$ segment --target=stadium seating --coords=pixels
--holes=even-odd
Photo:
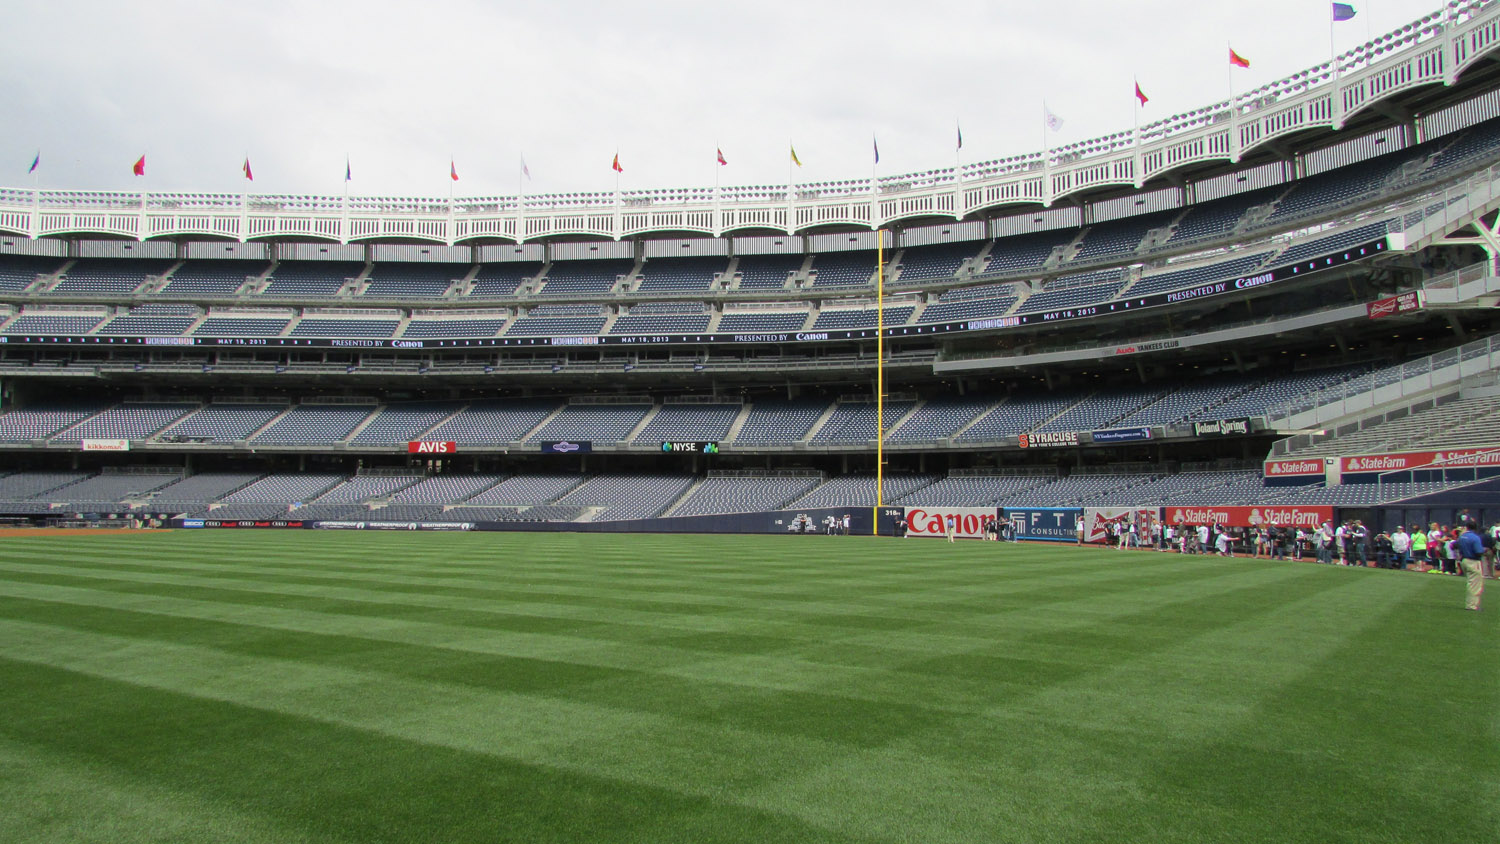
[[[284,405],[228,404],[210,404],[186,416],[161,434],[164,436],[201,439],[213,442],[234,442],[243,440],[288,408]]]
[[[271,474],[223,497],[224,502],[236,504],[252,503],[259,504],[279,504],[284,512],[289,504],[309,501],[345,479],[343,475],[323,473],[300,473],[296,474]]]
[[[105,405],[68,403],[40,403],[34,406],[10,411],[0,415],[0,442],[21,442],[47,438],[105,409]]]
[[[367,298],[404,299],[413,298],[417,299],[441,297],[448,291],[455,281],[466,277],[471,266],[463,264],[427,263],[376,263],[371,270],[365,286],[360,295]]]
[[[603,475],[591,478],[558,500],[558,504],[564,506],[605,508],[593,520],[627,520],[653,517],[667,508],[693,483],[693,477],[689,475],[630,475]]]
[[[639,280],[633,288],[640,293],[687,293],[707,291],[712,287],[716,276],[725,273],[729,262],[724,258],[657,258],[646,261],[639,274]]]
[[[63,265],[62,259],[11,255],[2,255],[0,259],[0,292],[16,292],[24,290],[33,284],[39,276],[52,275],[59,271]]]
[[[560,407],[560,402],[555,400],[487,400],[475,401],[428,433],[426,440],[472,445],[514,442],[519,440]]]
[[[805,494],[821,481],[815,476],[777,476],[773,477],[709,477],[696,487],[670,514],[675,517],[725,513],[753,512],[778,509],[785,504]]]
[[[193,260],[185,262],[172,272],[171,278],[158,294],[164,296],[233,296],[249,279],[258,277],[269,267],[264,261],[234,260],[221,260]]]
[[[568,405],[528,438],[530,442],[580,440],[608,442],[622,440],[645,416],[652,406],[640,404],[617,404],[591,405]]]
[[[486,338],[496,336],[508,321],[506,317],[477,319],[457,319],[453,318],[415,319],[409,322],[402,332],[401,337],[418,339],[429,338]]]
[[[386,338],[393,335],[400,323],[399,319],[304,318],[292,330],[289,335],[293,337],[337,337],[360,338]]]
[[[268,317],[223,317],[209,316],[192,331],[195,336],[221,337],[271,337],[279,335],[286,327],[291,320],[290,316]]]
[[[888,435],[887,440],[891,442],[924,442],[948,439],[961,428],[991,408],[995,403],[987,398],[971,400],[951,399],[937,399],[925,403]]]
[[[762,256],[744,256],[738,259],[736,272],[740,278],[737,289],[744,291],[774,291],[784,289],[790,274],[801,269],[804,262],[804,255],[764,255]]]
[[[755,401],[734,441],[741,444],[754,444],[787,443],[801,440],[829,407],[828,401]]]
[[[198,407],[190,404],[133,404],[127,403],[104,411],[53,436],[54,442],[75,442],[85,439],[116,439],[139,440],[145,439]]]
[[[388,497],[400,489],[414,484],[421,480],[421,475],[357,475],[336,485],[318,497],[314,503],[326,505],[347,504],[358,504],[372,499]]]
[[[718,333],[740,333],[744,334],[793,332],[801,330],[807,320],[808,311],[769,311],[753,313],[725,313],[721,318],[717,328]]]
[[[952,278],[966,261],[976,256],[982,244],[962,243],[912,247],[902,250],[899,273],[894,280],[897,285],[905,286]]]
[[[852,253],[833,253],[817,255],[809,272],[812,284],[816,289],[859,288],[871,287],[876,263],[876,256],[874,252],[854,252]]]
[[[304,405],[296,406],[254,437],[252,441],[258,444],[289,444],[293,445],[338,442],[347,437],[375,409],[368,405]]]
[[[870,507],[875,503],[876,489],[875,475],[855,474],[832,478],[790,504],[785,509],[833,507]],[[880,481],[885,502],[894,502],[908,496],[938,480],[938,476],[925,474],[906,475],[900,474],[886,474]]]
[[[1011,397],[976,421],[956,438],[958,442],[993,442],[1034,430],[1045,422],[1079,401],[1083,397],[1077,394],[1030,397]]]
[[[849,330],[875,328],[879,316],[874,308],[855,310],[826,310],[821,312],[811,328],[819,331],[832,330]],[[884,310],[884,322],[886,326],[898,326],[907,322],[916,308],[909,306],[887,306]]]
[[[372,443],[404,443],[417,439],[422,434],[462,408],[462,403],[446,402],[419,402],[386,405],[350,441],[359,444]]]
[[[364,264],[349,262],[283,261],[275,266],[271,273],[270,280],[262,291],[263,296],[283,298],[331,298],[342,290],[350,279],[357,278],[364,270]]]
[[[635,437],[636,442],[649,443],[659,441],[683,440],[692,441],[718,441],[725,438],[732,423],[741,410],[742,405],[708,404],[667,404],[662,407]]]
[[[497,475],[435,475],[424,479],[395,493],[392,497],[392,501],[406,504],[455,504],[462,502],[502,481],[505,476]]]
[[[524,506],[551,503],[580,485],[586,478],[581,474],[527,474],[509,478],[465,500],[466,505],[509,505]]]
[[[971,475],[946,477],[907,493],[892,501],[906,506],[984,506],[995,505],[1004,500],[1016,498],[1028,490],[1051,481],[1052,476],[1035,474],[1019,475],[998,475]]]
[[[609,293],[616,285],[620,278],[630,273],[634,265],[632,261],[599,260],[595,261],[558,261],[546,271],[545,282],[537,295],[544,297],[596,297]]]
[[[4,333],[10,335],[80,335],[87,334],[105,318],[101,315],[72,315],[26,312],[12,320],[4,329]]]
[[[874,402],[840,402],[827,420],[812,437],[813,442],[834,442],[838,441],[859,442],[873,441],[876,437],[877,407]],[[884,417],[888,426],[901,419],[916,403],[911,401],[886,401],[884,408]]]
[[[80,259],[73,264],[50,291],[55,294],[93,294],[112,295],[127,294],[136,290],[151,276],[165,275],[174,262],[148,259]]]
[[[543,269],[543,264],[532,262],[517,262],[519,263],[485,264],[480,266],[474,277],[468,294],[469,298],[500,298],[513,296],[521,284],[537,276]]]

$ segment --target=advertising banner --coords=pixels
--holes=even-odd
[[[1369,319],[1377,319],[1397,314],[1422,309],[1421,291],[1410,291],[1378,300],[1367,304],[1367,315]]]
[[[1323,457],[1314,457],[1310,458],[1270,461],[1264,463],[1264,475],[1267,479],[1280,477],[1321,476],[1325,475],[1325,466]]]
[[[592,449],[592,441],[551,441],[540,443],[540,450],[544,453],[568,454],[573,453],[589,453]]]
[[[1138,538],[1144,542],[1149,538],[1149,525],[1159,517],[1160,513],[1159,509],[1154,507],[1093,507],[1083,509],[1083,517],[1085,528],[1084,541],[1091,543],[1104,543],[1107,539],[1106,525],[1110,522],[1123,519],[1127,527],[1133,519],[1138,529]]]
[[[1079,432],[1074,431],[1070,432],[1034,432],[1024,433],[1019,436],[1019,444],[1021,448],[1057,447],[1076,446],[1080,444]]]
[[[719,442],[707,441],[686,442],[681,441],[663,441],[660,447],[664,453],[692,453],[715,454],[720,452]]]
[[[1017,537],[1022,540],[1066,541],[1071,542],[1076,541],[1076,529],[1078,522],[1083,516],[1080,508],[1008,508],[1005,513],[1017,530]]]
[[[458,452],[457,444],[453,442],[436,442],[414,441],[408,443],[408,453],[417,454],[427,453],[432,454],[453,454]]]
[[[1377,473],[1418,468],[1464,468],[1500,466],[1500,446],[1485,448],[1457,449],[1441,451],[1427,451],[1362,455],[1341,458],[1340,467],[1343,475],[1367,473]]]
[[[1242,527],[1263,526],[1280,526],[1314,528],[1333,518],[1333,508],[1329,506],[1301,505],[1262,505],[1258,506],[1197,506],[1165,508],[1164,519],[1167,524],[1219,524]]]
[[[998,518],[998,510],[993,507],[955,507],[910,505],[905,508],[908,525],[908,536],[946,538],[946,518],[951,514],[955,520],[955,538],[984,538],[985,526]]]
[[[1246,417],[1236,417],[1236,418],[1202,421],[1192,423],[1194,436],[1199,437],[1208,437],[1246,435],[1250,434],[1250,419]]]
[[[82,439],[81,444],[81,450],[86,451],[128,451],[130,447],[129,439]]]
[[[1091,437],[1094,443],[1120,442],[1148,440],[1152,437],[1150,428],[1146,427],[1102,430],[1091,432]]]

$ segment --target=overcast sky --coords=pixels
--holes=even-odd
[[[532,173],[526,193],[613,190],[612,158],[618,149],[626,189],[747,184],[786,184],[791,141],[803,163],[796,181],[868,178],[872,168],[872,135],[880,140],[880,176],[953,165],[956,121],[962,124],[965,163],[1033,151],[1042,147],[1041,102],[1066,121],[1053,143],[1068,143],[1132,127],[1133,77],[1151,99],[1140,116],[1145,123],[1224,98],[1230,88],[1226,42],[1253,64],[1232,80],[1242,92],[1328,58],[1330,3],[1325,0],[1068,0],[918,0],[703,2],[660,0],[517,2],[466,0],[223,3],[210,0],[0,0],[7,38],[0,56],[0,184],[21,187],[239,192],[247,188],[240,167],[247,153],[254,170],[253,193],[341,193],[346,154],[352,167],[351,193],[366,195],[447,195],[450,155],[458,170],[460,197],[516,193],[522,153]],[[1334,28],[1339,52],[1438,9],[1438,0],[1351,0],[1359,16]],[[130,165],[145,153],[146,177],[133,177]],[[39,150],[42,161],[34,178],[26,171]],[[730,165],[716,165],[714,148],[721,147]]]

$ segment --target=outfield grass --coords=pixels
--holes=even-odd
[[[0,538],[0,840],[8,842],[991,842],[1494,842],[1500,835],[1500,588],[1486,613],[1464,613],[1459,578],[1286,563],[1041,546],[866,538],[178,531],[174,533]]]

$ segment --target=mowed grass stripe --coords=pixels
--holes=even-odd
[[[573,604],[559,604],[556,599],[543,601],[523,590],[492,590],[458,585],[436,592],[378,582],[372,591],[370,583],[361,579],[321,577],[284,578],[253,566],[236,565],[223,575],[211,564],[191,564],[170,568],[147,566],[148,572],[160,571],[164,576],[153,580],[188,586],[204,582],[184,578],[196,574],[224,582],[226,587],[249,587],[286,595],[344,596],[354,600],[383,600],[369,593],[384,591],[400,594],[408,604],[415,595],[457,595],[471,602],[482,599],[486,608],[497,606],[496,597],[514,599],[511,608],[527,607],[530,614],[543,607],[549,614],[565,618],[659,622],[664,614],[690,620],[708,631],[743,624],[740,618],[717,618],[716,613],[740,609],[762,618],[771,613],[788,619],[839,627],[844,619],[884,630],[906,621],[925,622],[940,617],[934,613],[946,611],[956,618],[971,618],[976,607],[1024,606],[1047,591],[1071,598],[1078,595],[1138,589],[1190,579],[1219,577],[1231,570],[1209,566],[1195,572],[1160,572],[1156,567],[1115,565],[1097,571],[1072,567],[1047,579],[1038,574],[1028,578],[1011,570],[1010,560],[1002,558],[989,560],[978,583],[972,573],[969,592],[981,591],[986,594],[956,600],[945,595],[939,608],[927,603],[920,612],[897,606],[851,604],[784,604],[735,595],[691,604],[698,612],[684,615],[677,604],[663,609],[656,600],[640,619],[631,619],[626,612],[640,605],[600,609],[601,592],[612,601],[615,590],[609,583],[589,590],[574,590]],[[111,563],[104,565],[74,565],[79,576],[127,579],[122,572],[137,570],[133,566]],[[313,586],[329,583],[354,585],[361,591],[340,591],[336,589],[293,589],[298,584]],[[36,571],[52,575],[57,572],[57,564],[39,562]]]
[[[206,534],[177,533],[152,546],[131,539],[77,546],[87,562],[51,546],[67,571],[58,583],[42,582],[45,558],[1,574],[0,699],[51,691],[56,664],[110,695],[122,681],[168,714],[208,700],[227,719],[245,708],[275,716],[273,734],[313,737],[283,746],[293,788],[306,766],[360,794],[368,775],[323,759],[322,735],[353,746],[353,759],[429,759],[429,744],[447,753],[454,779],[506,805],[487,785],[511,775],[564,789],[546,807],[578,801],[627,813],[618,826],[587,826],[592,839],[683,840],[921,840],[925,841],[1154,840],[1321,840],[1459,840],[1494,817],[1487,806],[1449,805],[1459,837],[1438,839],[1432,809],[1384,788],[1430,745],[1451,777],[1500,786],[1483,742],[1406,718],[1387,760],[1378,717],[1337,723],[1336,711],[1406,710],[1429,693],[1454,698],[1439,714],[1493,712],[1500,699],[1490,617],[1461,613],[1456,579],[1240,560],[1191,559],[1026,546],[1017,558],[993,546],[813,538],[820,553],[777,564],[791,602],[751,588],[763,545],[747,536],[708,573],[694,565],[701,537],[614,537],[607,558],[593,542],[529,540],[533,560],[487,574],[461,542],[438,544],[432,554],[406,555],[409,536],[378,555],[379,543],[311,544],[307,572],[333,566],[355,579],[291,589],[350,588],[354,608],[316,609],[306,594],[274,595],[280,563],[263,562],[296,544],[260,533],[193,544]],[[419,606],[461,599],[466,583],[502,594],[543,570],[560,572],[559,588],[627,589],[633,595],[680,580],[674,594],[745,600],[738,608],[651,610],[627,624],[605,623],[579,637],[474,626],[493,611],[554,613],[547,596],[475,597],[472,610]],[[351,824],[369,840],[434,840],[426,793],[461,793],[419,773],[420,795],[386,777],[386,800],[363,807],[384,824]],[[281,790],[272,765],[261,783],[204,781],[203,792],[293,829],[318,829]],[[39,719],[16,728],[12,743],[128,776],[128,754],[64,750]],[[1389,633],[1439,622],[1454,648],[1424,648]],[[553,649],[538,662],[496,660],[486,651]],[[103,743],[129,747],[141,725],[117,723]],[[1294,823],[1280,824],[1271,796],[1302,801]],[[176,739],[189,728],[166,718],[145,737]],[[186,585],[152,583],[153,556],[168,576],[198,578]],[[763,548],[771,559],[802,547],[775,536]],[[461,613],[440,624],[406,612],[402,599],[429,613]],[[714,816],[745,819],[743,829],[704,831]],[[227,730],[216,764],[246,751]],[[66,693],[48,699],[55,718],[70,714]],[[430,594],[429,564],[449,568]],[[243,591],[256,593],[255,604],[218,600]],[[628,575],[613,560],[650,559]],[[111,565],[128,570],[135,582],[107,578]],[[247,582],[227,590],[216,569]],[[212,744],[217,733],[205,726],[195,737]]]
[[[674,841],[869,842],[889,839],[835,834],[787,815],[746,809],[711,795],[687,794],[590,771],[529,764],[478,749],[469,750],[267,709],[156,689],[36,664],[0,663],[6,675],[29,694],[13,696],[0,689],[10,717],[0,723],[0,736],[22,739],[30,757],[88,760],[88,767],[154,790],[165,789],[197,801],[223,804],[273,830],[258,836],[254,828],[237,830],[238,840],[342,842],[501,841],[530,842],[599,841]],[[156,825],[125,830],[111,841],[162,841],[166,827]],[[54,821],[39,840],[81,841],[73,824]],[[202,816],[189,810],[177,825],[216,830],[229,818]],[[0,820],[14,814],[17,824],[35,823],[22,803],[2,801]],[[288,836],[274,827],[297,830]]]

